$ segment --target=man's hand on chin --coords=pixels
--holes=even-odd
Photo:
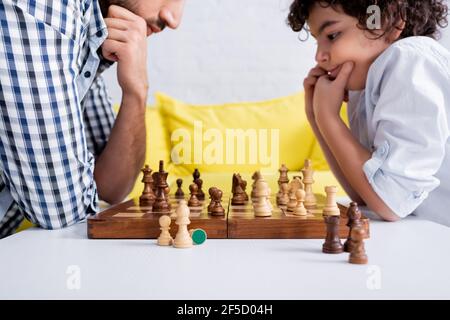
[[[144,19],[128,10],[122,7],[115,5],[111,5],[108,10],[108,14],[105,20],[108,30],[108,37],[102,45],[102,54],[106,59],[118,62],[117,71],[117,75],[119,84],[122,89],[124,97],[131,96],[142,98],[145,100],[148,88],[147,63],[147,25]]]

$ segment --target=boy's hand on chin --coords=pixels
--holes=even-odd
[[[319,78],[315,86],[313,101],[314,114],[316,119],[339,116],[340,110],[343,102],[346,97],[346,89],[349,78],[354,66],[354,62],[346,62],[342,67],[340,72],[335,80],[330,80],[328,75],[324,75]]]

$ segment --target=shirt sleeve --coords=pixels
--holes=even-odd
[[[87,145],[89,150],[96,158],[101,154],[107,143],[115,120],[115,116],[103,77],[100,74],[95,80],[84,98],[82,104],[84,110],[83,114],[85,126]]]
[[[370,85],[365,89],[370,91],[370,105],[374,105],[373,110],[369,110],[369,135],[374,136],[374,141],[372,158],[365,163],[363,169],[367,178],[374,190],[394,213],[400,217],[404,217],[412,213],[440,183],[435,176],[442,164],[445,154],[445,147],[449,135],[446,111],[446,101],[444,93],[448,89],[449,77],[444,72],[438,61],[432,57],[421,56],[410,49],[396,48],[387,58],[375,66],[379,73],[374,72]]]
[[[69,12],[73,7],[60,5],[43,9],[32,1],[21,8],[10,1],[1,1],[0,6],[0,98],[1,112],[0,116],[1,162],[5,183],[9,189],[13,198],[28,218],[34,223],[44,228],[51,229],[65,227],[84,219],[88,214],[98,211],[98,199],[96,186],[93,175],[94,169],[94,157],[88,150],[83,125],[81,109],[77,91],[76,78],[78,74],[77,57],[79,50],[74,27],[79,24],[80,15]]]

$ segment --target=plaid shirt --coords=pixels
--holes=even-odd
[[[0,5],[0,141],[0,238],[11,234],[25,217],[36,225],[48,229],[62,228],[76,223],[98,211],[98,196],[93,174],[96,155],[100,154],[105,146],[114,122],[114,116],[101,73],[110,64],[99,55],[99,48],[107,36],[107,29],[101,14],[98,0],[1,0]]]

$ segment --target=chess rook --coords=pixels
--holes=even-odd
[[[339,237],[339,226],[340,216],[331,215],[329,216],[324,216],[324,220],[326,225],[326,237],[324,245],[323,243],[322,252],[330,254],[338,254],[343,252],[343,246]]]
[[[337,187],[333,186],[327,186],[326,188],[325,186],[326,198],[326,204],[324,208],[323,209],[323,215],[330,216],[338,216],[340,215],[340,211],[337,205],[336,201]]]

